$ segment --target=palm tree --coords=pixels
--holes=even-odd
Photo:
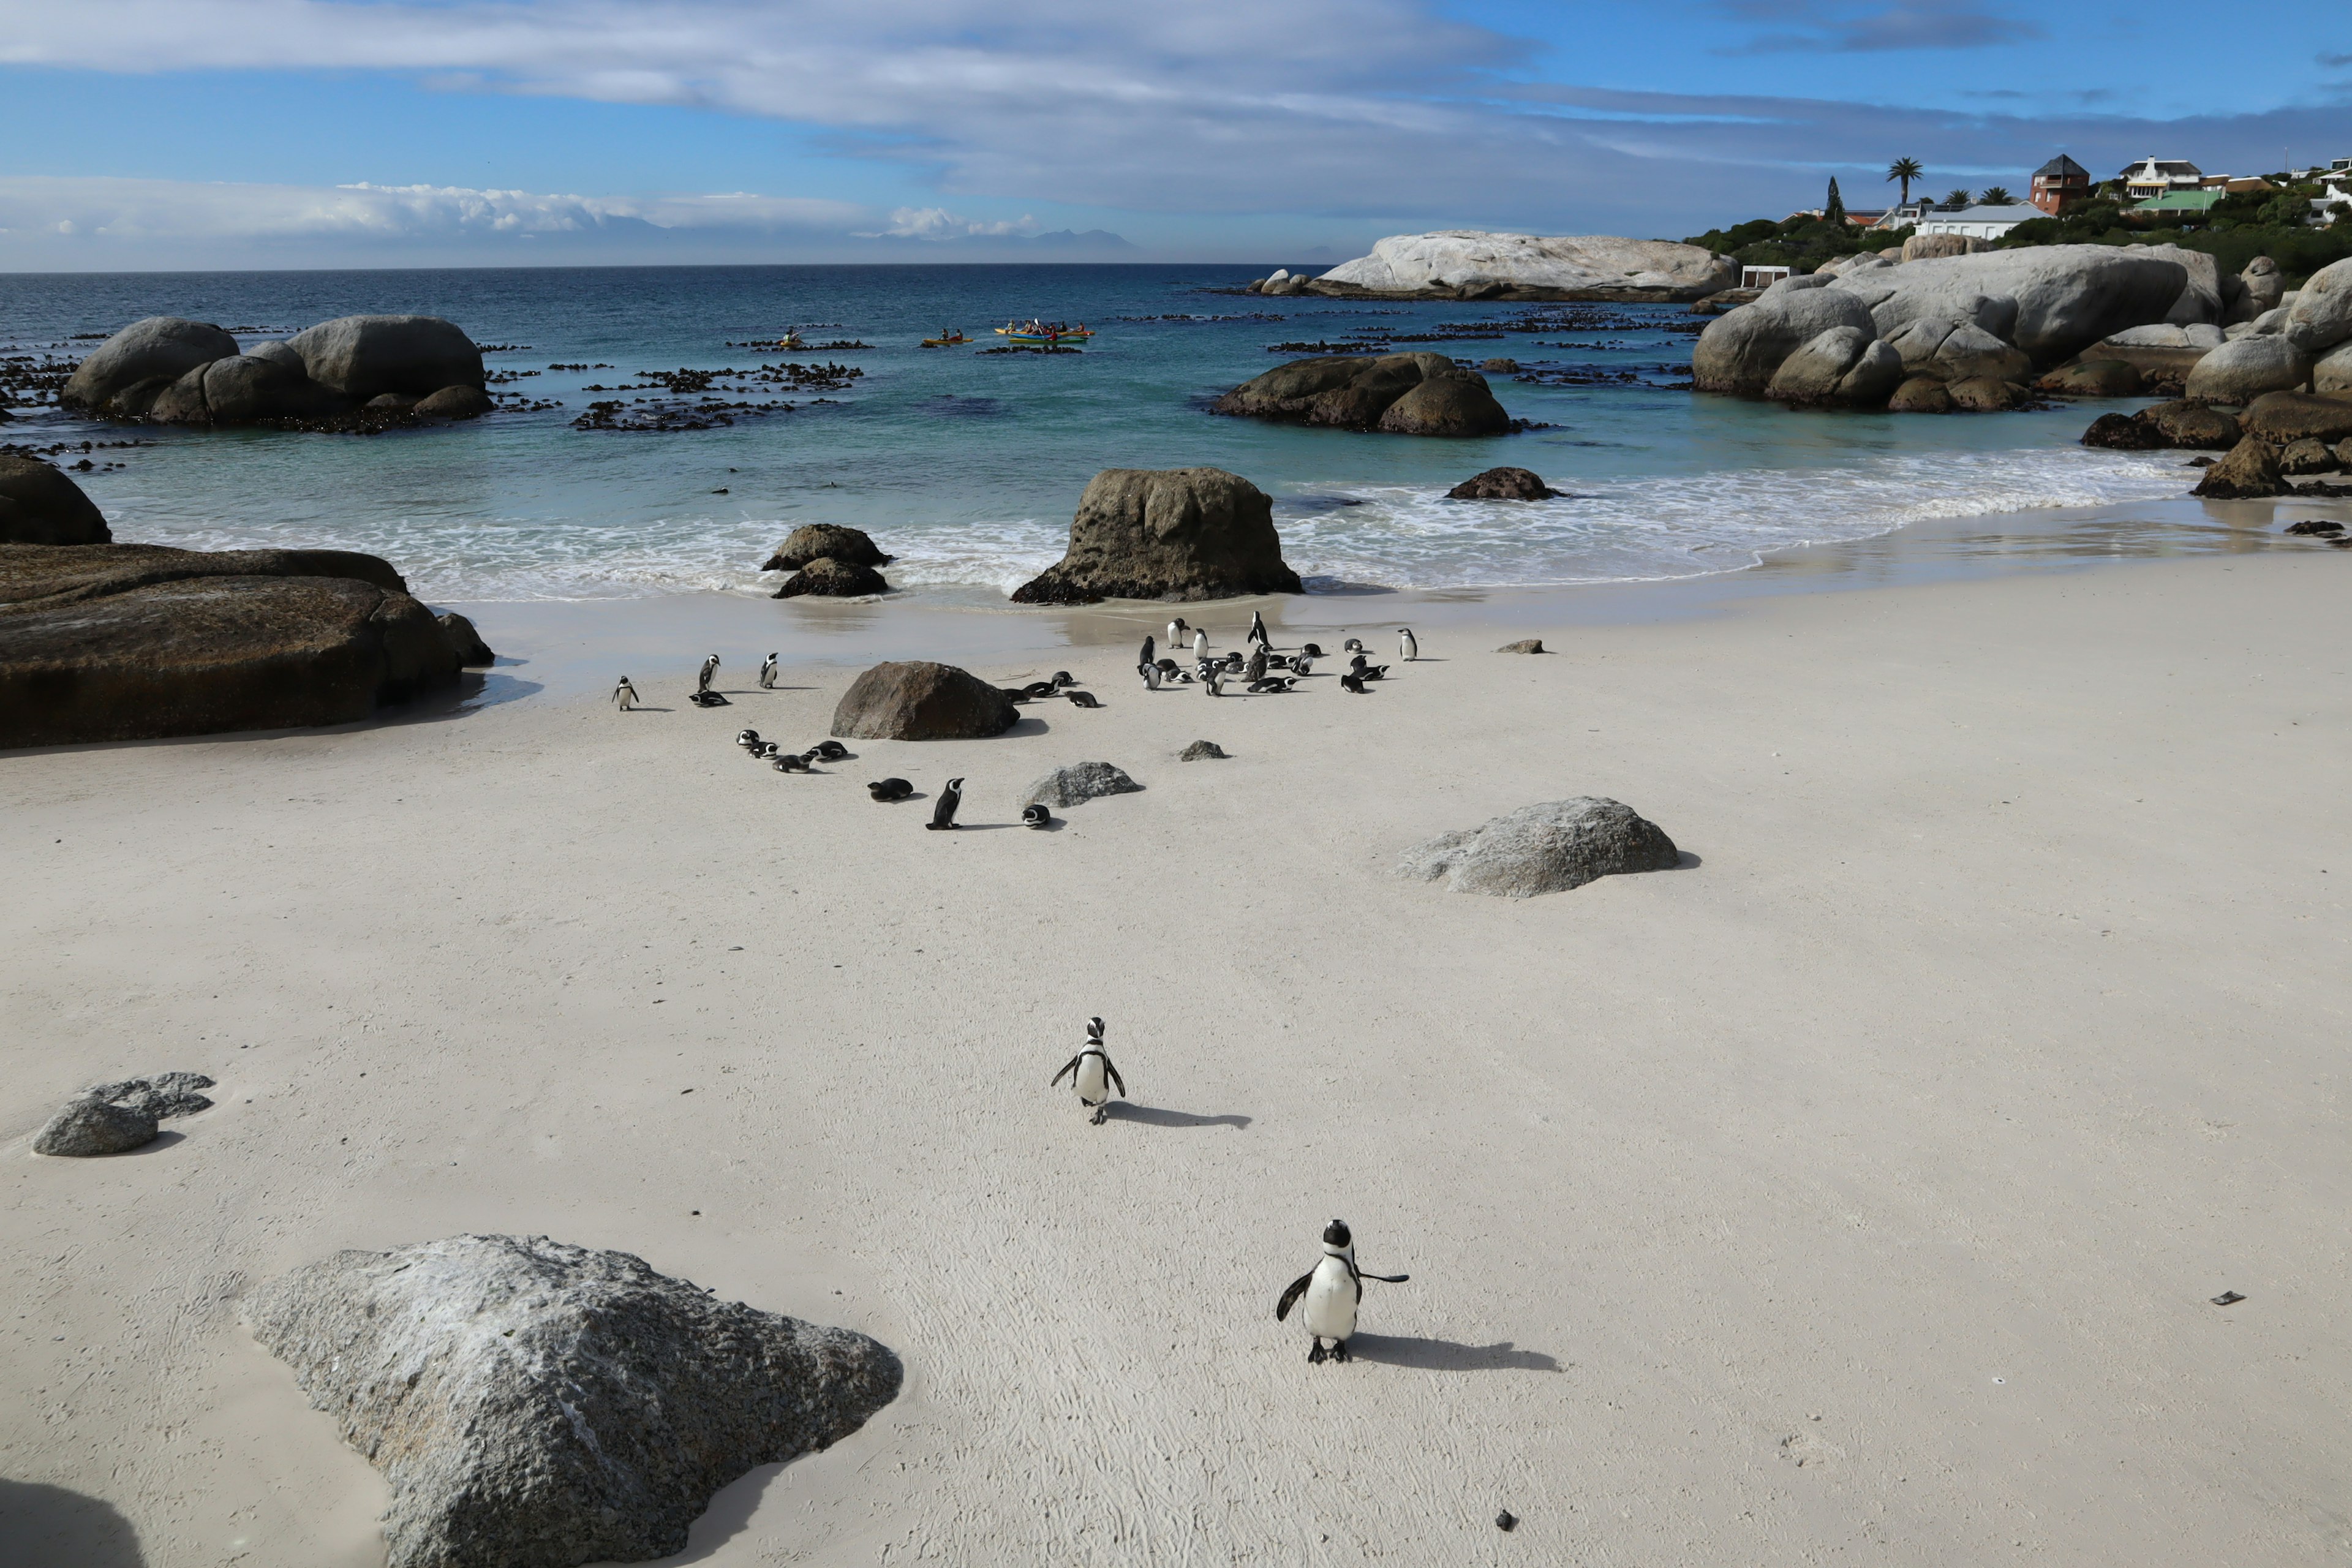
[[[1924,177],[1922,166],[1916,158],[1901,157],[1891,163],[1887,170],[1886,180],[1901,182],[1901,203],[1908,205],[1908,188],[1911,181]]]
[[[1984,205],[2006,205],[2013,204],[2014,198],[2006,187],[1996,185],[1985,189],[1979,195],[1979,201]]]
[[[1965,207],[1970,204],[1970,193],[1965,189],[1958,189],[1947,193],[1942,205],[1950,207]]]

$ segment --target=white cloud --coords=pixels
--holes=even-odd
[[[1034,234],[1036,226],[1034,217],[1026,214],[1021,219],[992,222],[963,218],[937,206],[922,208],[901,207],[892,210],[887,227],[879,231],[859,233],[856,237],[870,238],[888,237],[941,241],[972,237],[1000,237]]]

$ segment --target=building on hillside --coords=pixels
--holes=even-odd
[[[2068,207],[2088,199],[2093,183],[2087,170],[2066,155],[2061,154],[2035,172],[2032,178],[2030,203],[2047,216],[2059,216]]]
[[[2176,190],[2200,188],[2203,181],[2202,171],[2188,161],[2167,161],[2149,156],[2120,172],[2118,178],[2124,182],[2126,195],[2135,200],[2151,199]]]
[[[1854,209],[1848,208],[1844,216],[1849,225],[1867,229],[1880,227],[1886,214],[1885,210]]]
[[[1927,213],[1934,210],[1936,204],[1923,197],[1887,208],[1868,226],[1882,231],[1893,231],[1913,226]]]
[[[2227,194],[2221,189],[2181,189],[2165,193],[2139,203],[2131,209],[2134,216],[2176,214],[2185,220],[2206,218]]]
[[[2337,166],[2321,177],[2323,195],[2312,199],[2310,214],[2306,221],[2314,225],[2324,226],[2349,221],[2346,215],[2352,212],[2352,159],[2336,161]]]
[[[1931,211],[1916,226],[1918,234],[1948,234],[1990,241],[2001,237],[2022,223],[2051,216],[2029,203],[2000,205],[1974,205],[1957,212]]]
[[[2220,191],[2225,195],[2258,194],[2276,191],[2279,187],[2267,178],[2257,176],[2206,176],[2202,182],[2202,189]]]
[[[1742,268],[1741,280],[1738,287],[1743,289],[1763,289],[1791,275],[1792,268],[1786,266],[1748,266]]]

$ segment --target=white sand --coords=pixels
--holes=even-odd
[[[1,1562],[113,1563],[69,1493],[119,1510],[152,1565],[372,1563],[382,1485],[237,1324],[241,1289],[323,1252],[498,1228],[628,1250],[733,1299],[872,1331],[906,1357],[906,1395],[848,1443],[721,1493],[685,1561],[716,1563],[2342,1563],[2352,1552],[2346,1140],[2347,555],[2319,552],[1758,601],[1710,620],[1578,633],[1541,659],[1489,654],[1514,628],[1449,636],[1374,692],[1237,700],[1140,690],[1124,647],[1068,655],[1107,707],[1045,710],[1045,732],[959,745],[866,742],[828,777],[780,777],[729,744],[741,724],[802,744],[820,737],[841,682],[659,713],[551,700],[380,729],[29,754],[0,761],[6,853],[0,1376]],[[1387,863],[1415,837],[1578,792],[1615,795],[1663,825],[1701,864],[1513,904],[1390,879]],[[33,1157],[29,1134],[80,1083],[170,1068],[213,1072],[222,1104],[150,1152],[98,1163]],[[1375,1270],[1354,1366],[1315,1366],[1271,1307],[1338,1214]],[[1034,774],[1081,758],[1124,765],[1148,792],[1080,805],[1055,834],[999,828]],[[1045,1081],[1099,1012],[1136,1104],[1099,1129]],[[924,833],[929,801],[882,808],[860,784],[968,776],[964,833]],[[1234,760],[1177,764],[1196,736]]]

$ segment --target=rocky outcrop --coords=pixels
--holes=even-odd
[[[2210,253],[2186,248],[2177,245],[2139,243],[2126,247],[2134,254],[2172,262],[2182,268],[2186,281],[2162,320],[2177,325],[2209,324],[2217,331],[2225,313],[2225,292],[2236,292],[2227,289],[2216,260]]]
[[[1280,365],[1224,395],[1214,406],[1218,413],[1356,430],[1456,437],[1491,436],[1508,432],[1511,423],[1481,374],[1461,368],[1441,353],[1415,353],[1377,356],[1325,356]]]
[[[1528,469],[1514,467],[1498,467],[1486,470],[1458,484],[1447,492],[1447,499],[1533,500],[1551,499],[1559,493],[1548,487],[1542,479]]]
[[[2333,472],[2337,466],[2336,455],[2329,446],[2317,438],[2305,437],[2290,443],[2279,453],[2278,462],[2281,474],[2290,477],[2304,477]]]
[[[1876,332],[1868,305],[1859,298],[1806,279],[1790,279],[1771,286],[1753,303],[1734,310],[1710,321],[1694,346],[1693,380],[1698,390],[1748,395],[1763,395],[1782,363],[1799,350],[1832,329],[1852,328],[1869,337]]]
[[[1178,760],[1185,762],[1200,760],[1227,760],[1228,754],[1217,743],[1205,740],[1196,740],[1178,754]]]
[[[1972,254],[1990,249],[1990,243],[1971,237],[1947,234],[1914,234],[1906,239],[1901,248],[1900,258],[1903,263]]]
[[[1738,264],[1695,246],[1601,236],[1549,237],[1476,231],[1444,231],[1382,238],[1370,255],[1333,268],[1305,285],[1313,293],[1342,297],[1422,299],[1431,298],[1690,302],[1738,282]]]
[[[1023,796],[1020,805],[1042,804],[1057,808],[1068,808],[1090,800],[1114,795],[1140,792],[1144,788],[1116,765],[1098,762],[1085,762],[1058,767],[1035,781]]]
[[[2238,420],[2231,415],[2199,403],[2178,400],[2150,406],[2133,415],[2107,414],[2095,418],[2082,438],[2083,445],[2128,450],[2175,448],[2200,450],[2230,450],[2244,436]]]
[[[362,403],[383,393],[403,393],[420,398],[449,386],[485,387],[486,380],[480,352],[463,331],[446,319],[413,315],[361,315],[334,319],[307,329],[289,341],[289,347],[302,359],[311,380],[349,399]]]
[[[1908,262],[1899,267],[1862,271],[1832,280],[1828,289],[1861,299],[1872,316],[1877,336],[1889,337],[1912,321],[1933,317],[1962,317],[2027,354],[2036,365],[2055,365],[2113,332],[2164,320],[2189,279],[2182,265],[2131,247],[2080,245],[2020,248]]]
[[[890,587],[882,574],[869,566],[823,556],[806,563],[786,580],[772,596],[779,599],[807,595],[829,597],[857,597],[876,595],[888,592]]]
[[[712,1494],[757,1466],[788,1461],[845,1437],[898,1394],[904,1372],[893,1352],[866,1335],[766,1312],[658,1273],[638,1258],[534,1237],[462,1236],[383,1251],[342,1251],[261,1287],[247,1305],[250,1327],[349,1444],[383,1474],[391,1497],[383,1519],[388,1568],[567,1568],[592,1562],[651,1560],[679,1552]]]
[[[860,674],[837,704],[829,733],[837,738],[922,741],[989,738],[1002,733],[1018,721],[1019,712],[1004,690],[956,667],[928,661],[892,661],[879,664]]]
[[[70,478],[45,461],[0,452],[0,543],[68,545],[110,542],[111,533],[100,510]]]
[[[2241,441],[2225,458],[2206,470],[2192,494],[2210,499],[2256,499],[2278,496],[2290,490],[2280,471],[2275,448],[2259,438],[2250,437]]]
[[[455,612],[444,612],[434,617],[446,636],[460,665],[467,668],[486,668],[495,665],[496,658],[468,617]]]
[[[1471,829],[1441,835],[1412,847],[1395,867],[1396,875],[1420,880],[1445,879],[1452,890],[1517,898],[1572,889],[1608,875],[1671,868],[1679,862],[1678,849],[1664,831],[1617,801],[1596,797],[1574,797],[1527,806]]]
[[[1065,559],[1011,595],[1019,604],[1084,604],[1114,597],[1192,601],[1258,594],[1303,592],[1301,581],[1282,559],[1268,498],[1248,480],[1213,467],[1168,470],[1106,469],[1091,479],[1079,502]]]
[[[1906,375],[1930,375],[1948,383],[1984,378],[2022,384],[2032,377],[2032,363],[2025,354],[1964,317],[1927,317],[1908,322],[1886,341],[1897,354]]]
[[[1942,414],[1952,413],[1954,405],[1948,388],[1944,381],[1928,375],[1908,377],[1897,386],[1887,405],[1889,412]]]
[[[2282,335],[2304,354],[2317,356],[2352,339],[2352,257],[2320,268],[2294,294],[2282,329]]]
[[[2115,359],[2085,359],[2049,373],[2035,383],[2037,391],[2069,397],[2108,398],[2137,396],[2142,392],[2143,381],[2138,369],[2127,362]]]
[[[2135,416],[2108,412],[2096,417],[2080,438],[2080,444],[2092,447],[2123,450],[2148,450],[2161,448],[2165,444],[2160,436],[2152,426]]]
[[[2266,256],[2259,256],[2252,258],[2239,274],[2243,291],[2231,310],[2228,325],[2239,321],[2250,321],[2279,306],[2284,291],[2283,272],[2274,259]]]
[[[827,559],[856,565],[877,567],[890,563],[896,558],[882,552],[864,531],[843,525],[819,523],[802,525],[794,530],[761,569],[764,572],[797,570],[814,561]]]
[[[1505,653],[1532,655],[1547,652],[1540,638],[1523,639],[1501,646],[1496,651]]]
[[[421,423],[448,422],[476,418],[493,411],[494,405],[488,393],[481,387],[462,384],[446,386],[421,398],[407,411],[411,418]]]
[[[214,1102],[200,1091],[215,1086],[214,1079],[200,1073],[172,1072],[99,1085],[80,1094],[42,1129],[33,1143],[36,1153],[61,1157],[94,1157],[127,1152],[151,1142],[159,1135],[158,1121],[209,1110]]]
[[[2031,393],[2022,384],[1989,376],[1976,376],[1955,381],[1948,384],[1948,393],[1955,410],[1968,412],[1999,412],[2026,406],[2032,401]]]
[[[2247,435],[2278,445],[2310,437],[2331,443],[2352,436],[2352,397],[2326,396],[2284,391],[2266,394],[2252,400],[2245,408],[2239,421]]]
[[[1865,330],[1849,325],[1828,329],[1802,345],[1780,363],[1765,390],[1766,397],[1791,405],[1882,406],[1904,379],[1903,360],[1894,345],[1873,339]]]
[[[2327,352],[2313,367],[2312,390],[2325,396],[2352,393],[2352,342]]]
[[[235,337],[218,326],[183,319],[159,316],[143,319],[113,334],[81,363],[59,392],[59,403],[70,408],[106,413],[120,393],[151,382],[158,389],[210,363],[239,353]]]
[[[385,562],[374,557],[336,551],[191,552],[150,545],[0,545],[0,746],[47,745],[348,722],[367,718],[380,707],[455,682],[461,660],[446,632]]]
[[[2306,356],[2284,336],[2251,336],[2222,344],[2204,355],[2187,377],[2184,395],[2191,400],[2242,405],[2267,392],[2299,389],[2308,384],[2312,371]]]

